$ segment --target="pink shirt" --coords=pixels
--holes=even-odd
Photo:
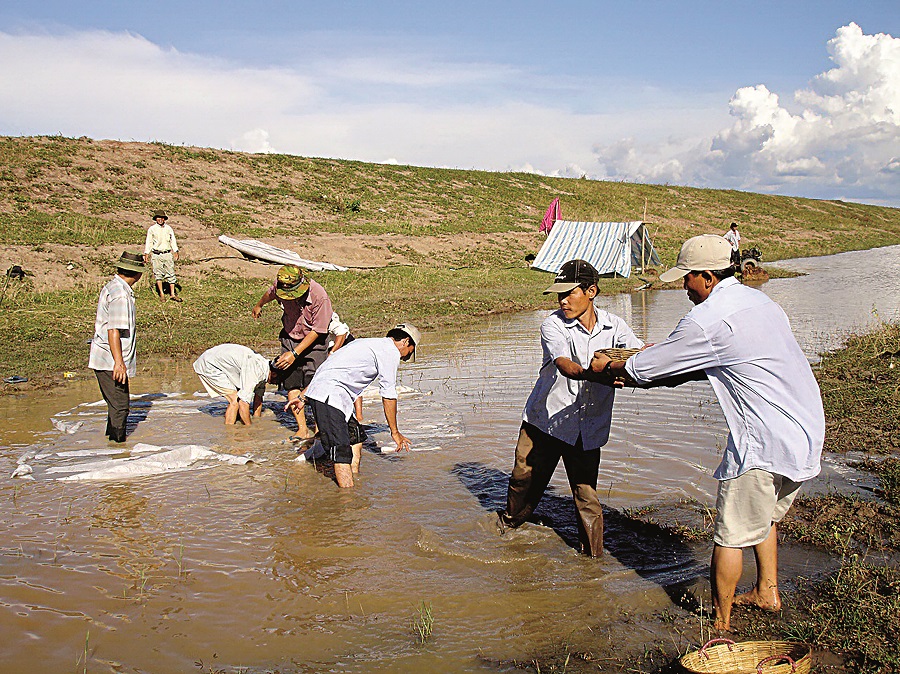
[[[282,307],[283,313],[282,321],[285,332],[294,340],[301,341],[310,331],[314,331],[321,335],[327,335],[333,311],[331,302],[324,288],[315,281],[310,279],[309,291],[304,298],[297,300],[282,300],[275,295],[276,287],[275,283],[269,290],[269,294],[274,297]]]

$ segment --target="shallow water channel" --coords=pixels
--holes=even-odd
[[[691,499],[712,506],[716,482],[710,477],[728,432],[709,385],[697,383],[670,390],[619,392],[611,440],[604,451],[598,487],[607,512],[607,556],[590,560],[574,551],[575,525],[571,498],[561,466],[539,511],[551,526],[531,525],[500,535],[494,512],[502,506],[522,407],[541,361],[538,328],[546,312],[492,317],[473,329],[429,334],[416,363],[401,365],[401,383],[413,391],[400,397],[400,427],[420,450],[401,457],[365,452],[359,486],[342,492],[312,464],[295,462],[286,418],[275,413],[281,397],[270,394],[269,415],[252,428],[224,428],[221,404],[194,394],[202,389],[188,363],[143,362],[131,388],[136,397],[125,453],[105,456],[104,407],[88,406],[100,398],[93,378],[76,379],[62,391],[0,398],[0,630],[4,634],[0,671],[184,672],[195,671],[510,671],[509,659],[521,659],[561,641],[587,649],[596,641],[654,639],[634,630],[627,636],[597,629],[622,618],[671,608],[674,586],[703,582],[709,545],[690,547],[633,528],[622,509]],[[785,308],[810,358],[880,316],[896,318],[900,301],[900,246],[886,249],[780,263],[809,276],[771,281],[760,286]],[[104,480],[56,480],[148,446],[167,448],[194,444],[222,455],[248,455],[253,461],[235,466],[213,458],[158,475]],[[598,304],[622,316],[648,341],[660,341],[691,306],[683,291],[653,291],[598,299]],[[826,560],[812,551],[794,550],[781,561],[787,578],[815,572]],[[384,441],[384,423],[377,399],[366,403],[365,419],[375,440]],[[433,635],[420,645],[413,627],[425,602],[434,617]],[[34,464],[34,480],[8,479],[23,455]],[[819,485],[842,479],[830,468]],[[745,582],[754,574],[748,557]]]

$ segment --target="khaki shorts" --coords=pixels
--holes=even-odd
[[[720,481],[716,505],[717,509],[714,536],[715,543],[723,547],[736,548],[751,547],[763,542],[769,535],[772,523],[780,522],[792,504],[802,485],[783,476],[759,469],[752,469],[733,479]]]
[[[175,274],[174,257],[172,252],[160,254],[153,254],[151,259],[154,276],[156,280],[166,281],[172,284],[177,282]]]
[[[197,374],[206,390],[211,397],[216,397],[221,396],[226,398],[230,395],[236,395],[239,391],[229,386],[224,386],[207,376],[199,374]]]

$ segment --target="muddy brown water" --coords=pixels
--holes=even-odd
[[[598,632],[598,626],[671,607],[680,584],[703,585],[710,545],[687,546],[662,535],[633,528],[622,509],[693,499],[712,506],[716,482],[710,477],[728,432],[709,385],[696,383],[673,390],[619,392],[612,435],[603,455],[598,485],[607,513],[607,556],[594,560],[578,555],[571,496],[560,468],[539,511],[547,523],[499,534],[494,511],[502,506],[522,405],[534,381],[540,357],[538,327],[546,312],[492,318],[474,329],[429,334],[417,362],[401,366],[401,383],[415,391],[400,398],[400,425],[421,451],[400,457],[366,452],[358,488],[343,493],[311,464],[295,463],[286,417],[275,414],[280,397],[271,395],[268,416],[252,428],[223,428],[221,404],[194,396],[201,388],[188,363],[144,363],[132,386],[136,398],[125,456],[141,443],[168,447],[195,443],[224,454],[253,456],[245,466],[202,462],[186,470],[139,478],[96,481],[61,481],[49,469],[117,458],[96,454],[109,448],[102,438],[104,408],[85,405],[99,399],[95,381],[85,376],[57,392],[0,398],[0,468],[9,476],[22,456],[31,456],[36,480],[0,480],[0,671],[182,672],[195,671],[507,671],[511,666],[498,664],[562,641],[589,649],[591,640],[644,639],[634,630],[626,637]],[[784,306],[809,357],[839,344],[848,331],[898,313],[898,246],[887,249],[781,263],[810,275],[768,282],[761,287]],[[623,317],[648,341],[660,341],[691,306],[682,291],[659,291],[599,299],[598,303]],[[781,556],[783,576],[813,575],[830,562],[814,551],[792,548]],[[423,645],[413,628],[425,602],[434,617],[433,633]],[[377,402],[366,403],[365,417],[376,440],[384,440],[384,422]],[[845,480],[835,462],[818,482],[820,488]],[[50,420],[84,423],[72,434],[55,429]],[[744,583],[752,582],[753,564],[746,559]]]

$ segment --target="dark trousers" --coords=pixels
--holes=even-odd
[[[108,419],[105,434],[111,440],[117,442],[124,442],[126,438],[126,426],[130,403],[129,380],[122,384],[114,381],[112,371],[100,370],[95,370],[101,393],[108,406]]]
[[[525,522],[532,514],[540,501],[559,462],[562,457],[576,507],[579,536],[582,543],[582,551],[591,556],[603,555],[603,513],[596,491],[601,449],[584,451],[580,437],[574,447],[543,432],[531,424],[523,423],[516,446],[515,463],[509,482],[506,510],[501,516],[505,524],[515,528]]]

